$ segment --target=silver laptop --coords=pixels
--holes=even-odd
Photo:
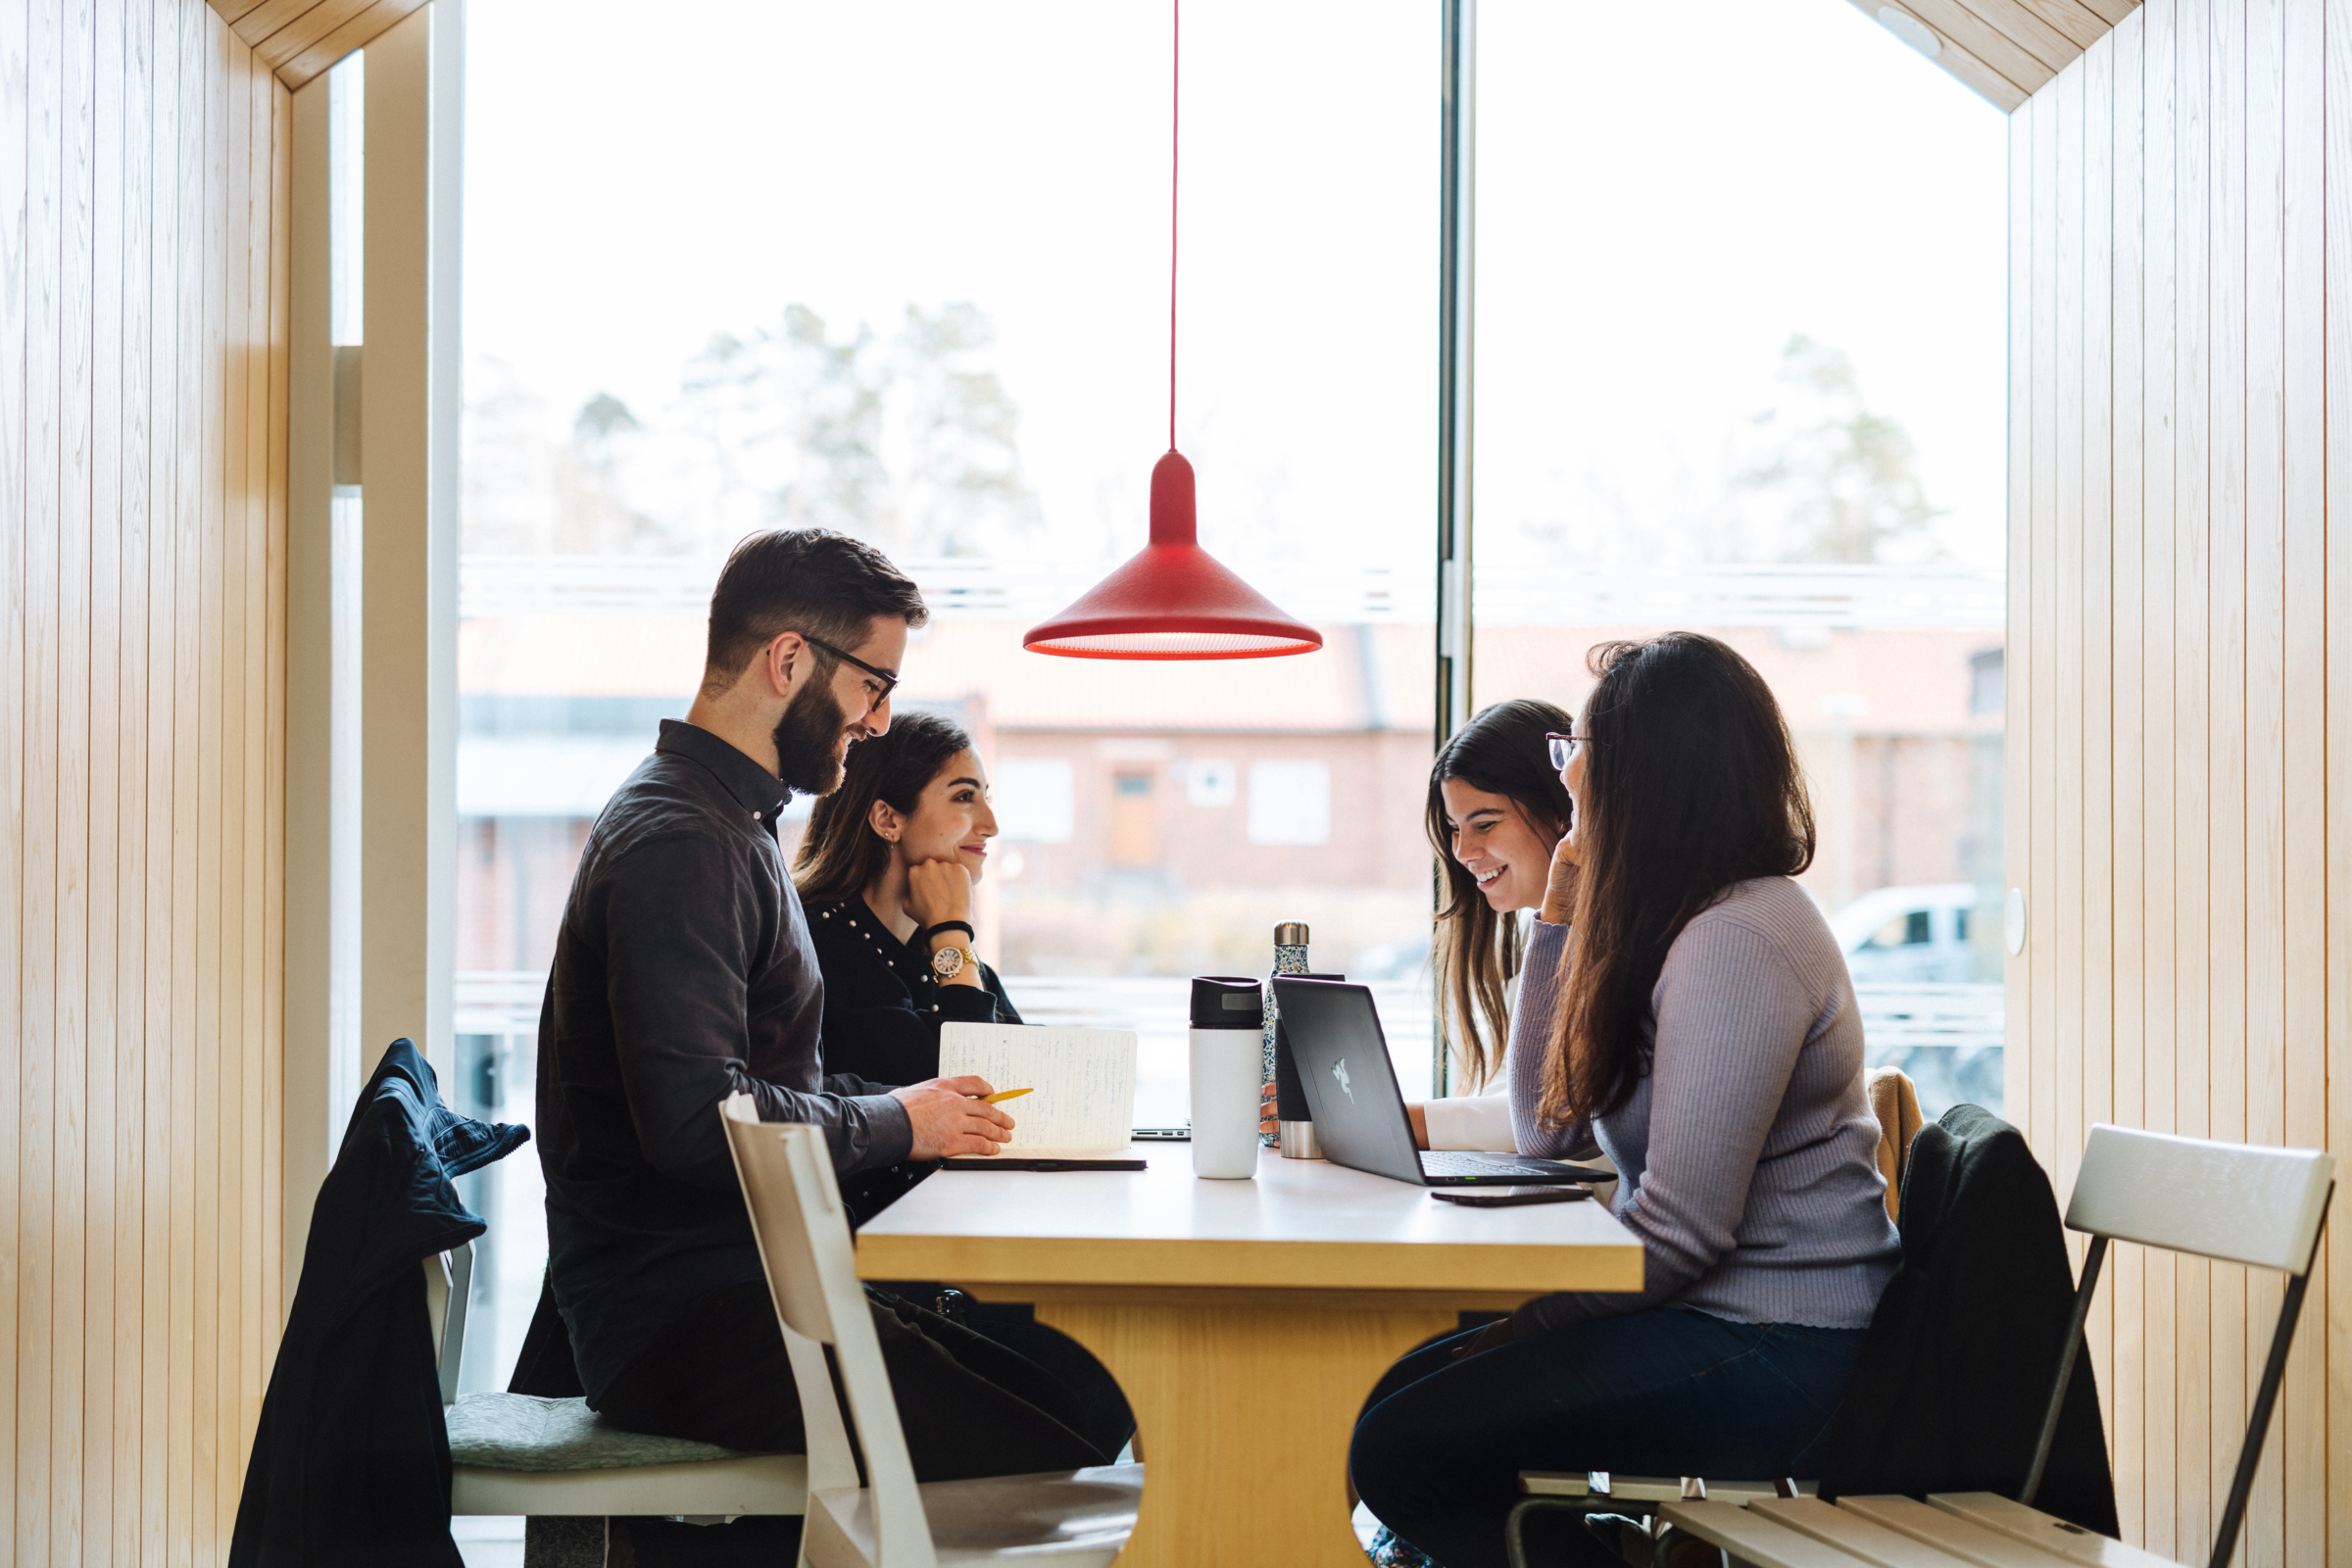
[[[1603,1169],[1516,1155],[1417,1151],[1370,989],[1361,985],[1277,976],[1273,983],[1284,1028],[1310,1106],[1317,1139],[1326,1157],[1335,1163],[1416,1185],[1540,1184],[1560,1185],[1615,1179]]]

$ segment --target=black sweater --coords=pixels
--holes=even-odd
[[[983,963],[980,987],[939,984],[929,969],[929,953],[897,939],[858,895],[811,900],[807,906],[808,923],[823,981],[821,1039],[825,1070],[896,1085],[918,1083],[938,1076],[940,1025],[949,1021],[1021,1023],[996,973]],[[863,1224],[938,1167],[927,1162],[906,1162],[843,1176],[842,1189],[855,1224]]]
[[[930,971],[930,952],[898,940],[858,895],[809,901],[805,909],[823,981],[821,1035],[824,1070],[895,1085],[917,1083],[938,1076],[940,1025],[951,1021],[1018,1024],[1022,1021],[995,971],[981,965],[981,986],[940,985]]]

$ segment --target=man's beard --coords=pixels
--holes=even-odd
[[[799,794],[821,797],[832,794],[843,783],[844,767],[835,753],[846,727],[841,710],[824,682],[810,682],[791,699],[773,733],[780,782]]]

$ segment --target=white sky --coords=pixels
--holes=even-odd
[[[788,302],[886,329],[907,302],[974,301],[999,326],[997,365],[1021,412],[1022,463],[1057,540],[1115,559],[1141,544],[1149,468],[1165,442],[1167,9],[1102,0],[897,0],[857,5],[674,0],[658,27],[618,0],[472,0],[468,17],[467,352],[504,361],[561,423],[598,389],[652,415],[674,395],[683,364],[715,330],[773,322]],[[2003,494],[2005,121],[1841,0],[1693,0],[1626,7],[1576,0],[1483,0],[1480,87],[1478,479],[1482,560],[1505,559],[1521,522],[1544,523],[1613,489],[1639,518],[1767,399],[1782,343],[1798,331],[1850,353],[1872,405],[1908,425],[1951,550],[1974,564],[2000,560]],[[1178,440],[1200,468],[1204,541],[1260,578],[1345,551],[1425,573],[1434,502],[1439,11],[1435,0],[1191,0],[1186,8],[1184,324]]]

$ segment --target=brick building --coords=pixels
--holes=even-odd
[[[1421,820],[1431,748],[1431,628],[1397,621],[1326,625],[1323,652],[1291,660],[1186,664],[1046,659],[1020,650],[1021,621],[946,615],[910,644],[901,701],[956,711],[989,762],[1004,838],[982,900],[983,946],[1008,972],[1047,975],[1176,974],[1259,967],[1271,923],[1300,917],[1316,928],[1318,961],[1402,976],[1425,945],[1432,871]],[[704,626],[697,615],[540,613],[472,616],[461,627],[461,970],[542,969],[585,829],[611,791],[650,747],[658,719],[681,714],[701,671]],[[1852,630],[1719,628],[1771,681],[1800,741],[1822,821],[1822,855],[1807,883],[1833,908],[1877,886],[1991,880],[1999,874],[1998,633],[1946,628]],[[1480,702],[1526,694],[1575,707],[1590,684],[1583,658],[1591,644],[1645,627],[1503,624],[1480,629],[1476,653]]]

